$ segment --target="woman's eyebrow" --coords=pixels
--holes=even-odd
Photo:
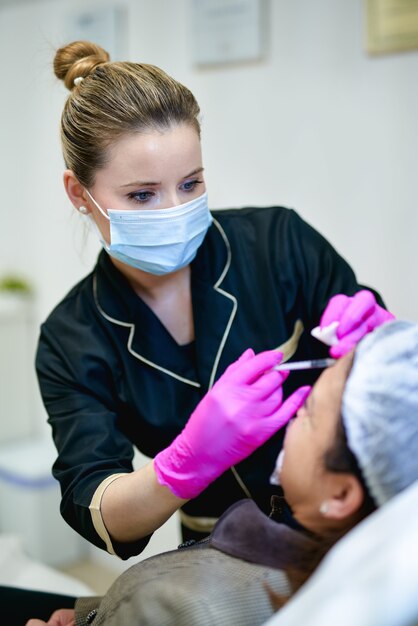
[[[182,178],[187,178],[195,175],[200,173],[204,171],[204,168],[202,167],[198,167],[200,168],[197,168]]]
[[[121,185],[120,188],[130,187],[153,186],[157,186],[161,184],[161,181],[142,181],[138,180],[132,182]],[[204,167],[199,167],[194,170],[188,174],[182,177],[183,178],[188,178],[198,174],[204,171]]]
[[[152,186],[156,186],[162,183],[155,181],[141,181],[137,180],[139,181],[135,181],[121,185],[120,184],[120,188],[131,187]]]

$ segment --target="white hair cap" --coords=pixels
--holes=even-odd
[[[355,455],[367,486],[376,503],[380,506],[418,479],[418,325],[410,322],[392,321],[381,326],[364,338],[356,348],[353,365],[346,384],[342,400],[342,417],[349,447]]]

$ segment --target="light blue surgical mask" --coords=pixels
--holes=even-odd
[[[146,272],[157,275],[161,275],[173,272],[187,266],[194,258],[212,221],[206,192],[200,196],[184,204],[170,208],[149,210],[119,210],[109,209],[107,213],[99,206],[90,193],[86,190],[89,196],[104,217],[110,221],[110,245],[105,241],[99,230],[100,242],[109,255],[122,262]]]

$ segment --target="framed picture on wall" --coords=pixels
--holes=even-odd
[[[198,66],[226,64],[240,62],[257,61],[261,59],[265,53],[266,33],[266,0],[192,0],[191,8],[192,24],[192,48],[193,62]]]
[[[366,30],[367,42],[367,51],[371,54],[383,54],[418,49],[418,0],[365,0],[366,4],[366,18],[367,26]]]

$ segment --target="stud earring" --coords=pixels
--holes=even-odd
[[[323,515],[325,515],[327,514],[329,510],[329,506],[327,502],[322,502],[319,508],[319,512]]]
[[[79,210],[80,213],[84,214],[84,215],[88,213],[88,209],[84,206],[80,206],[78,210]]]

